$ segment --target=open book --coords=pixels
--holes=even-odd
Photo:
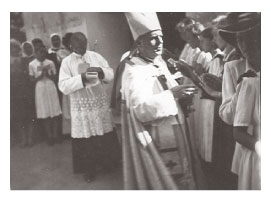
[[[183,75],[191,79],[196,86],[202,90],[203,90],[204,85],[205,85],[202,81],[200,77],[195,71],[194,67],[193,67],[189,65],[184,61],[183,60],[177,61],[171,58],[167,60],[171,65],[173,65],[176,71],[180,71]]]

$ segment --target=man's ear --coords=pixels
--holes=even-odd
[[[143,42],[141,40],[137,40],[135,43],[135,47],[140,48],[141,47]]]

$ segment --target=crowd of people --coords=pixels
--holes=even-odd
[[[39,139],[33,134],[38,133],[45,136],[49,146],[59,142],[63,139],[62,134],[70,134],[71,126],[67,121],[64,125],[65,118],[69,117],[70,112],[69,105],[69,100],[61,94],[57,87],[60,66],[63,58],[69,55],[71,51],[69,43],[70,39],[72,33],[67,33],[62,40],[63,46],[62,48],[60,35],[52,34],[51,39],[52,47],[47,50],[42,40],[38,38],[36,38],[31,41],[26,41],[21,44],[12,38],[11,43],[11,79],[10,83],[11,87],[10,91],[11,95],[11,143],[20,141],[22,147],[31,147]],[[62,122],[62,111],[63,113],[63,125]]]
[[[125,13],[134,41],[130,50],[123,54],[115,73],[103,56],[95,52],[87,50],[87,38],[82,32],[68,33],[62,38],[57,34],[51,34],[51,48],[47,49],[40,38],[21,44],[11,39],[11,137],[21,137],[22,147],[32,146],[36,122],[44,132],[49,145],[61,142],[61,134],[70,134],[72,138],[73,168],[75,173],[83,173],[88,183],[94,180],[97,172],[104,170],[112,170],[122,161],[124,189],[252,189],[261,190],[260,169],[261,152],[260,117],[261,21],[260,13],[242,13],[236,12],[219,16],[204,25],[194,19],[187,17],[181,20],[176,26],[176,32],[186,43],[179,57],[163,48],[163,34],[156,13]],[[105,84],[113,82],[111,104],[105,89]]]
[[[112,170],[119,165],[120,150],[117,138],[113,129],[113,124],[109,106],[109,101],[103,85],[106,82],[110,82],[113,78],[113,70],[102,56],[97,53],[86,50],[87,46],[87,40],[84,34],[80,32],[74,33],[67,33],[62,39],[63,48],[61,45],[61,37],[57,34],[51,34],[51,41],[52,47],[48,49],[44,45],[42,40],[38,38],[32,40],[32,42],[25,42],[21,45],[15,40],[11,39],[11,143],[19,139],[23,148],[34,146],[35,139],[34,137],[38,132],[42,132],[47,143],[51,146],[62,141],[64,136],[72,137],[73,168],[75,173],[84,173],[87,181],[92,181],[95,177],[96,170],[107,171]],[[96,82],[88,83],[89,77],[86,73],[97,73]]]

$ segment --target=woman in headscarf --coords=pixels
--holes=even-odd
[[[56,69],[56,76],[57,80],[54,82],[58,83],[58,79],[59,71],[62,59],[61,61],[61,59],[57,53],[58,51],[62,49],[61,44],[61,38],[59,34],[55,33],[54,33],[50,35],[51,42],[51,46],[48,50],[48,54],[47,59],[48,59],[54,62]],[[61,95],[60,98],[62,97]]]
[[[55,33],[54,33],[50,35],[51,42],[51,46],[48,50],[49,55],[50,53],[54,53],[58,51],[61,47],[61,38],[59,34]]]

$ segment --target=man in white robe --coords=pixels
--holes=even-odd
[[[165,62],[161,57],[163,47],[162,32],[158,19],[155,13],[125,13],[134,38],[137,45],[138,55],[134,56],[129,60],[126,61],[125,68],[122,77],[121,91],[123,103],[122,106],[122,137],[123,157],[124,189],[194,189],[199,188],[200,170],[197,158],[191,145],[191,140],[187,133],[185,125],[185,119],[181,109],[177,103],[177,98],[192,96],[196,90],[189,85],[179,86],[168,70]]]
[[[73,158],[74,173],[86,173],[86,181],[91,181],[94,179],[96,170],[99,166],[105,169],[109,169],[116,165],[115,157],[118,152],[117,147],[117,140],[113,132],[113,125],[109,106],[109,102],[104,85],[113,80],[113,69],[109,67],[108,63],[100,54],[91,51],[87,51],[87,40],[84,34],[79,32],[73,34],[71,40],[71,44],[73,51],[68,57],[64,58],[60,69],[59,82],[59,89],[66,95],[70,95],[71,114],[72,128],[71,134],[72,138]]]

